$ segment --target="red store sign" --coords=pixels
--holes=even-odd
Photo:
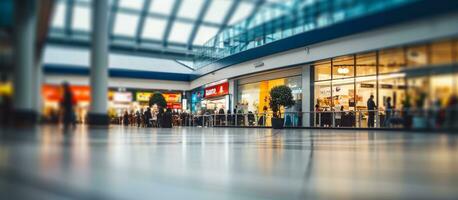
[[[212,86],[205,88],[205,92],[204,97],[207,98],[215,97],[220,96],[227,95],[229,92],[229,83],[227,82],[224,83]]]

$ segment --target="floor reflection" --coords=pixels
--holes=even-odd
[[[72,130],[63,130],[59,127],[41,126],[29,129],[3,129],[0,133],[0,195],[1,199],[37,197],[48,199],[63,197],[81,199],[93,198],[100,199],[149,199],[153,198],[180,199],[419,199],[452,199],[458,197],[458,137],[452,134],[422,134],[394,132],[320,130],[285,130],[222,128],[188,128],[154,129],[114,126],[109,129],[95,129],[79,126]]]

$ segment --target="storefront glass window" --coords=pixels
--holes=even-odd
[[[430,79],[430,88],[431,86],[430,95],[428,95],[432,98],[430,100],[432,104],[439,105],[440,102],[440,107],[444,107],[448,104],[450,100],[453,95],[453,86],[454,84],[453,75],[442,75],[438,76],[432,76]]]
[[[340,57],[334,58],[332,64],[333,64],[332,79],[345,78],[350,77],[354,77],[354,56],[342,56]]]
[[[370,52],[372,53],[358,54],[356,57],[356,70],[357,76],[362,76],[375,75],[377,71],[376,64],[376,53],[374,52]]]
[[[365,77],[357,78],[356,81],[356,109],[359,110],[368,110],[367,106],[367,102],[372,94],[376,99],[377,96],[377,87],[376,76],[371,76],[369,77]],[[377,103],[377,99],[373,100]]]
[[[451,64],[453,60],[452,51],[453,44],[452,41],[446,40],[448,41],[442,41],[431,44],[431,64],[436,65],[447,64]]]
[[[405,83],[404,74],[390,74],[388,75],[383,75],[379,76],[379,86],[378,84],[379,92],[378,90],[379,96],[378,94],[379,98],[378,100],[379,104],[378,106],[383,110],[387,109],[386,108],[386,101],[389,96],[391,99],[391,105],[396,109],[401,109],[403,100],[405,100],[405,91],[406,91],[405,87],[406,87]]]
[[[265,107],[270,111],[269,102],[269,92],[273,87],[281,85],[285,85],[291,88],[294,100],[295,100],[296,104],[294,107],[290,108],[289,112],[296,112],[300,111],[301,106],[302,90],[302,80],[301,76],[295,76],[291,77],[285,78],[267,80],[259,82],[240,85],[238,87],[238,95],[237,100],[239,109],[243,110],[244,113],[248,113],[250,111],[254,113],[261,113]]]
[[[332,104],[331,97],[331,81],[323,81],[319,82],[315,82],[314,85],[314,94],[316,101],[314,104],[319,106],[321,110],[328,109],[326,110],[330,110]]]
[[[403,48],[395,48],[391,49],[383,50],[379,51],[379,73],[386,73],[399,72],[402,68],[406,66],[404,50]]]
[[[407,48],[407,56],[406,54],[407,62],[407,66],[410,67],[418,67],[425,66],[428,62],[427,46],[425,45],[416,45],[418,46],[414,46]]]
[[[314,68],[315,79],[316,81],[325,80],[330,80],[331,78],[331,61],[329,60],[325,60],[327,61],[322,61],[315,63]]]
[[[349,78],[347,79],[334,80],[333,79],[332,84],[333,107],[335,110],[340,109],[340,106],[343,106],[346,111],[350,110],[354,110],[355,104],[355,100],[354,83],[355,79],[353,78]]]
[[[431,95],[427,92],[430,91],[429,84],[429,77],[416,77],[414,78],[408,78],[408,94],[410,98],[410,104],[412,108],[420,109],[427,108],[427,105],[430,105],[426,103],[427,98],[422,101],[420,101],[422,97],[427,97]]]
[[[454,53],[454,59],[455,63],[458,63],[458,40],[456,40],[455,42],[454,40],[454,44],[453,53],[454,51],[453,55]]]
[[[241,85],[238,86],[238,103],[243,105],[247,105],[247,110],[250,111],[258,111],[259,99],[260,95],[260,82],[256,83],[253,83]]]

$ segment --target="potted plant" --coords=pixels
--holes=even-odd
[[[280,86],[273,87],[270,91],[270,100],[269,104],[271,109],[273,113],[272,121],[272,128],[277,129],[282,129],[284,120],[281,116],[281,108],[292,106],[295,104],[295,103],[293,99],[292,92],[290,88],[284,85]]]
[[[163,95],[162,94],[157,92],[152,95],[149,100],[149,105],[151,108],[154,104],[155,105],[158,107],[159,112],[157,118],[158,122],[157,122],[160,127],[169,127],[169,124],[165,124],[164,122],[168,122],[169,120],[167,120],[165,119],[166,115],[164,115],[164,109],[166,108],[167,104],[165,99]],[[170,121],[171,122],[171,119]]]

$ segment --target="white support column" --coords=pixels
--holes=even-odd
[[[89,123],[95,125],[108,125],[107,106],[108,100],[107,96],[108,84],[108,12],[108,0],[98,0],[96,1],[92,1],[93,6],[92,13],[92,38],[91,61],[90,79],[91,93],[91,102],[89,114]]]
[[[227,110],[230,110],[232,112],[238,102],[237,101],[238,96],[237,98],[238,93],[237,92],[238,84],[237,80],[232,79],[230,80],[229,81],[229,86],[230,102],[230,107],[227,107],[225,112],[227,112]]]
[[[308,127],[311,125],[310,122],[311,117],[310,113],[306,113],[311,111],[311,104],[310,102],[312,101],[311,96],[311,65],[306,65],[302,67],[302,113],[303,111],[302,123],[304,127]]]
[[[13,105],[15,112],[15,117],[21,121],[20,123],[25,122],[36,122],[36,116],[35,104],[33,96],[34,94],[35,74],[35,53],[36,35],[37,13],[37,1],[33,0],[15,0],[15,12],[14,55],[14,86]]]

